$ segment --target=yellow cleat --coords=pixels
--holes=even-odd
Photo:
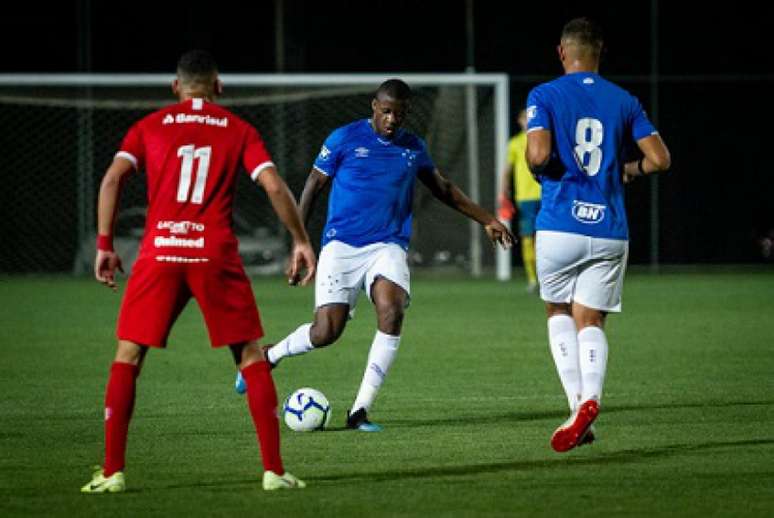
[[[286,471],[282,476],[278,475],[272,471],[265,471],[263,477],[262,486],[263,484],[263,489],[269,491],[281,489],[293,489],[297,488],[300,489],[306,487],[306,483],[293,475]]]
[[[95,472],[93,473],[92,480],[81,488],[81,492],[94,494],[99,493],[115,493],[124,492],[126,487],[124,474],[120,471],[115,473],[108,477],[104,477],[102,467],[97,467]]]

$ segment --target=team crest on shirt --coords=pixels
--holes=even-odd
[[[369,155],[369,149],[361,146],[355,149],[355,156],[358,158],[367,158]]]
[[[577,200],[573,201],[572,213],[573,217],[578,221],[585,224],[596,224],[601,222],[605,216],[606,206],[604,205],[585,202]]]
[[[319,153],[319,158],[324,161],[328,159],[330,157],[331,151],[324,145],[323,144]]]

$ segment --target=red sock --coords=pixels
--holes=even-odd
[[[277,414],[277,398],[275,386],[271,374],[268,362],[262,361],[250,365],[241,370],[247,385],[247,397],[249,409],[256,428],[264,469],[272,471],[279,475],[285,474],[280,454],[279,428]]]
[[[112,364],[105,397],[105,460],[103,468],[103,473],[106,477],[124,469],[125,463],[125,454],[128,429],[134,404],[136,380],[138,372],[138,367],[132,364],[117,362]]]

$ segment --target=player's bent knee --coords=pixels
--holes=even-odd
[[[396,304],[377,305],[378,323],[379,330],[387,334],[398,336],[400,334],[405,313],[402,305]]]
[[[344,326],[330,326],[314,325],[310,330],[310,337],[312,345],[316,348],[326,347],[336,342],[343,332]]]
[[[116,362],[126,363],[138,366],[140,365],[147,351],[147,347],[128,340],[119,340],[118,343],[115,358]]]
[[[349,306],[340,304],[327,306],[319,308],[315,316],[315,320],[310,329],[310,338],[312,345],[316,348],[321,347],[325,347],[334,343],[341,335],[345,329],[349,312]]]
[[[546,302],[546,312],[548,318],[559,315],[567,315],[572,316],[572,308],[570,304],[564,303],[556,303]]]
[[[587,327],[597,327],[603,330],[606,314],[608,313],[596,310],[587,309],[579,314],[576,310],[574,317],[578,331]]]
[[[240,358],[239,368],[243,369],[250,365],[261,361],[265,361],[265,356],[263,351],[258,345],[257,341],[252,341],[247,343],[230,345],[230,347],[234,355],[235,359]]]

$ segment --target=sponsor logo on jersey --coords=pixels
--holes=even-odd
[[[537,115],[537,107],[536,105],[532,105],[528,107],[527,108],[526,112],[528,120],[530,120],[534,119]]]
[[[186,248],[193,248],[202,249],[205,245],[204,236],[197,239],[186,239],[173,236],[168,237],[156,236],[154,239],[154,246],[157,248],[173,247]]]
[[[184,263],[204,263],[209,262],[209,258],[193,258],[189,257],[169,256],[157,256],[155,261],[161,262]]]
[[[577,200],[573,201],[572,213],[573,217],[578,221],[585,224],[595,224],[599,223],[604,219],[606,207],[605,205],[589,203]]]
[[[192,123],[210,125],[208,126],[227,127],[228,125],[228,117],[218,118],[207,115],[201,115],[178,113],[173,117],[171,114],[167,114],[162,121],[162,125],[174,124],[172,123],[185,124]]]
[[[319,155],[319,158],[324,161],[328,160],[330,156],[331,152],[324,144],[321,148]]]
[[[358,158],[367,158],[369,155],[369,149],[361,146],[355,149],[355,156]]]
[[[160,230],[168,229],[172,234],[186,234],[191,231],[201,232],[205,230],[205,225],[200,223],[189,221],[158,221],[156,228]]]

